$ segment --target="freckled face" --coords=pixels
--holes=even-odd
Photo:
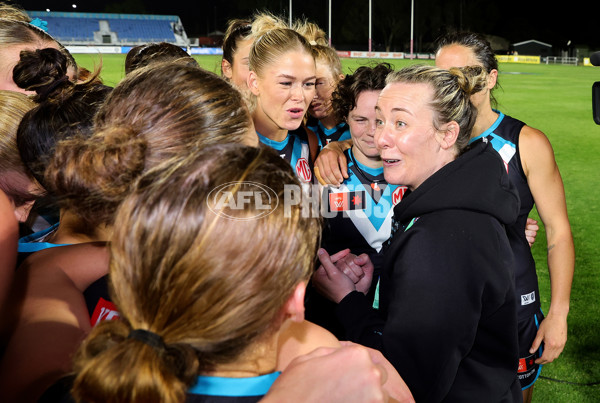
[[[377,126],[375,137],[375,142],[383,162],[385,179],[388,183],[408,186],[412,191],[448,162],[444,153],[440,153],[440,145],[436,138],[436,130],[433,125],[434,112],[429,106],[434,91],[428,84],[418,83],[394,83],[386,86],[382,91],[376,106]]]

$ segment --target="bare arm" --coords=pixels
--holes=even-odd
[[[545,319],[541,324],[531,350],[536,351],[542,341],[546,344],[542,357],[536,362],[544,364],[552,361],[559,356],[563,349],[567,338],[567,316],[569,311],[571,287],[573,278],[575,257],[573,240],[567,210],[563,182],[554,155],[551,145],[547,138],[541,131],[525,126],[521,132],[519,144],[522,163],[539,215],[546,230],[548,249],[548,266],[551,284],[551,296],[550,307]]]
[[[93,281],[108,271],[106,251],[101,247],[92,247],[88,244],[54,248],[38,252],[26,259],[16,272],[13,291],[7,304],[14,316],[10,336],[0,367],[0,389],[4,398],[8,401],[36,401],[46,388],[71,369],[72,357],[82,340],[90,329],[89,316],[82,292]],[[82,276],[76,276],[74,272],[80,272]]]
[[[15,267],[17,258],[18,228],[18,224],[14,214],[14,208],[4,193],[0,191],[0,309],[3,309],[7,297],[12,284],[15,271]]]
[[[346,141],[332,142],[321,150],[315,162],[315,174],[322,185],[331,185],[338,186],[343,182],[344,178],[348,178],[347,167],[347,162],[343,152],[352,146],[352,140],[344,140]]]

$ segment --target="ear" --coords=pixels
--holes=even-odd
[[[225,78],[230,79],[232,78],[232,67],[229,61],[222,59],[221,66],[222,73]]]
[[[248,87],[252,93],[256,96],[260,95],[259,94],[258,81],[259,80],[257,75],[255,71],[250,70],[247,79],[247,83]]]
[[[445,124],[437,133],[436,137],[442,149],[447,150],[453,147],[456,142],[458,135],[460,131],[460,127],[456,121],[452,121]]]
[[[495,69],[491,69],[493,70],[488,74],[488,90],[490,90],[491,91],[495,86],[497,82],[498,72],[499,71]]]
[[[27,220],[31,210],[33,207],[34,203],[33,199],[32,201],[25,202],[25,203],[18,207],[15,207],[14,211],[15,217],[16,217],[18,222],[23,223],[25,223]]]
[[[300,322],[304,321],[304,302],[306,286],[306,282],[300,282],[295,288],[292,294],[288,299],[284,305],[283,310],[284,315],[290,318],[294,322]]]

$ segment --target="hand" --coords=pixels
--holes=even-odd
[[[347,166],[347,161],[343,152],[352,145],[351,143],[345,142],[331,142],[318,153],[314,168],[316,177],[322,185],[332,185],[337,187],[348,177]]]
[[[336,267],[335,263],[349,254],[349,249],[343,250],[331,256],[322,248],[318,250],[318,255],[321,265],[313,275],[312,280],[316,290],[329,299],[338,303],[349,293],[356,290],[356,286],[352,280]]]
[[[525,230],[525,235],[528,242],[530,246],[531,247],[535,241],[537,234],[539,230],[539,226],[537,221],[531,218],[527,218],[527,220]]]
[[[381,366],[385,369],[387,376],[385,383],[382,385],[391,398],[399,402],[414,402],[411,392],[397,371],[393,366],[383,355],[380,351],[368,347],[360,346],[361,347],[367,349],[373,362]],[[359,346],[359,345],[349,341],[341,341],[342,346]]]
[[[341,271],[353,281],[357,291],[359,291],[366,295],[370,288],[374,271],[374,267],[368,255],[364,253],[358,256],[358,257],[350,253],[335,263],[336,268]]]
[[[566,317],[555,315],[549,314],[540,324],[537,334],[529,351],[532,354],[539,349],[539,347],[542,341],[544,342],[544,350],[541,357],[534,361],[538,364],[546,364],[551,362],[559,356],[562,352],[566,343],[567,337],[567,322]]]

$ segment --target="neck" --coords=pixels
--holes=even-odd
[[[60,221],[57,229],[48,239],[49,242],[60,244],[74,244],[88,242],[104,242],[108,241],[112,230],[107,226],[103,224],[92,229],[75,214],[65,209],[60,209]]]
[[[381,160],[380,156],[370,157],[365,155],[358,150],[356,146],[352,146],[352,153],[356,161],[365,166],[371,168],[375,169],[380,168],[383,166],[382,160]]]
[[[478,110],[478,115],[471,134],[471,138],[474,138],[480,135],[493,125],[499,115],[489,105],[485,108],[480,108],[483,110]]]
[[[280,332],[276,332],[276,334],[270,337],[265,341],[259,341],[248,347],[235,362],[219,365],[215,370],[205,375],[234,378],[247,377],[253,377],[268,374],[276,371],[277,355],[277,339]]]
[[[279,142],[284,141],[288,134],[288,129],[283,129],[279,127],[267,116],[257,107],[253,114],[253,118],[255,129],[257,132],[271,140]]]
[[[330,114],[323,118],[319,119],[320,122],[325,128],[330,129],[334,128],[336,125],[340,123],[337,119],[336,120],[335,114],[331,113]]]

